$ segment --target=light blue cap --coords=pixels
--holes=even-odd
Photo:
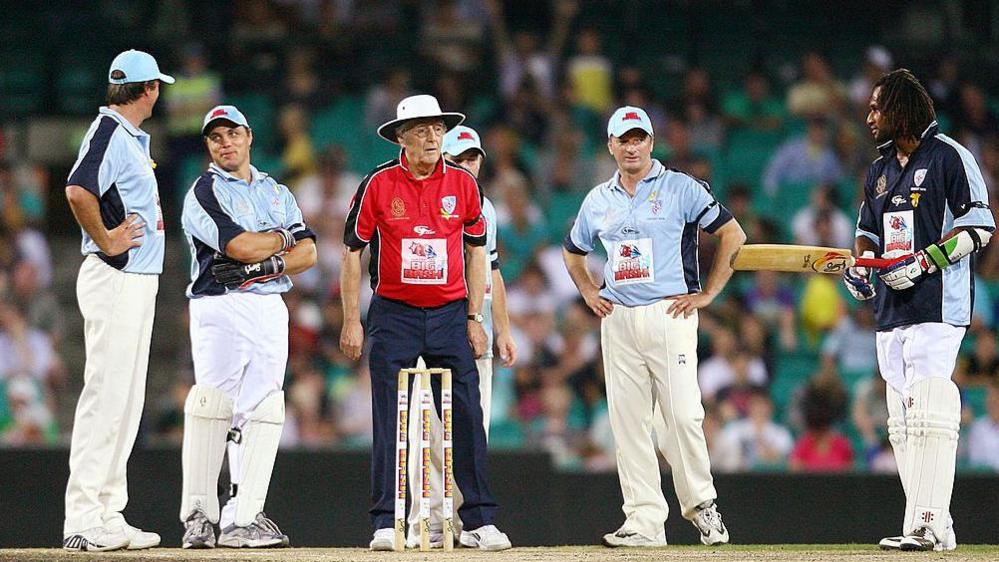
[[[632,129],[640,129],[652,136],[654,136],[651,120],[645,110],[637,107],[629,106],[624,106],[616,110],[609,120],[607,130],[608,136],[620,137]]]
[[[202,134],[207,135],[210,126],[214,121],[223,120],[249,128],[248,122],[246,118],[235,106],[229,105],[219,105],[207,112],[203,121]]]
[[[108,80],[110,84],[117,84],[138,83],[153,80],[158,80],[171,85],[176,81],[172,76],[161,73],[154,57],[147,53],[135,50],[129,50],[121,53],[115,57],[110,66]],[[117,71],[121,71],[125,77],[115,78],[111,77]]]
[[[457,156],[471,149],[478,149],[484,157],[486,153],[482,147],[479,134],[473,129],[466,126],[461,125],[453,128],[446,133],[443,139],[442,152],[453,156]]]

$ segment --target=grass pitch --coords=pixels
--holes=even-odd
[[[277,562],[365,562],[394,560],[460,562],[475,560],[529,561],[534,562],[565,561],[609,562],[680,561],[827,561],[844,560],[874,562],[906,559],[960,561],[999,561],[999,545],[961,545],[957,551],[944,553],[906,553],[881,551],[874,545],[731,545],[720,547],[674,546],[658,549],[612,549],[596,546],[529,547],[494,553],[461,549],[448,553],[436,550],[428,553],[409,551],[404,553],[376,552],[355,548],[298,548],[254,551],[243,549],[186,550],[171,548],[161,548],[142,551],[123,551],[108,553],[71,553],[56,549],[0,549],[0,560],[51,562],[79,561],[166,562],[183,560],[229,562],[245,561],[254,562],[272,561]]]

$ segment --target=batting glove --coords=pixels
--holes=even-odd
[[[279,253],[282,253],[287,251],[296,245],[296,241],[292,233],[288,229],[282,228],[277,228],[272,231],[277,233],[281,236],[282,242],[282,247]]]
[[[925,275],[935,272],[938,268],[929,261],[925,251],[920,251],[882,270],[879,275],[883,282],[892,289],[899,291],[911,288]]]
[[[224,285],[229,289],[245,289],[256,283],[262,283],[280,277],[283,273],[286,266],[283,258],[275,255],[260,262],[248,264],[233,260],[225,255],[216,255],[211,270],[217,282]]]
[[[850,267],[845,270],[843,276],[845,286],[854,298],[860,301],[868,300],[874,297],[876,293],[873,285],[870,279],[870,270],[865,267]],[[868,251],[863,253],[863,257],[873,257],[875,253]]]

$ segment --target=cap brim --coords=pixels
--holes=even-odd
[[[202,131],[202,136],[207,136],[208,132],[219,122],[226,122],[233,126],[246,126],[249,130],[249,127],[225,117],[218,117],[211,120],[203,126]]]
[[[619,138],[629,132],[637,129],[642,131],[649,135],[654,137],[654,133],[642,126],[634,126],[623,130],[610,132],[608,133],[608,137],[614,136]]]
[[[175,82],[175,78],[169,75],[164,74],[160,73],[158,77],[158,80],[167,84],[174,84]]]
[[[477,151],[484,157],[486,157],[486,153],[484,149],[476,146],[469,146],[464,148],[463,148],[456,153],[449,150],[442,150],[443,153],[451,155],[453,157],[457,157],[469,151],[473,150]]]
[[[449,130],[461,124],[465,119],[465,115],[457,112],[449,112],[436,115],[399,119],[390,121],[380,126],[377,131],[378,135],[394,144],[399,144],[395,134],[399,126],[409,121],[424,119],[440,118],[444,121],[445,129]]]

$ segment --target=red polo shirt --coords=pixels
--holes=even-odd
[[[414,179],[403,152],[399,158],[379,166],[363,179],[352,200],[345,224],[344,243],[352,249],[361,249],[366,245],[371,245],[370,276],[375,294],[419,307],[436,307],[466,297],[464,242],[478,246],[486,244],[485,223],[481,215],[481,192],[475,178],[466,170],[441,159],[431,175],[421,180]]]

